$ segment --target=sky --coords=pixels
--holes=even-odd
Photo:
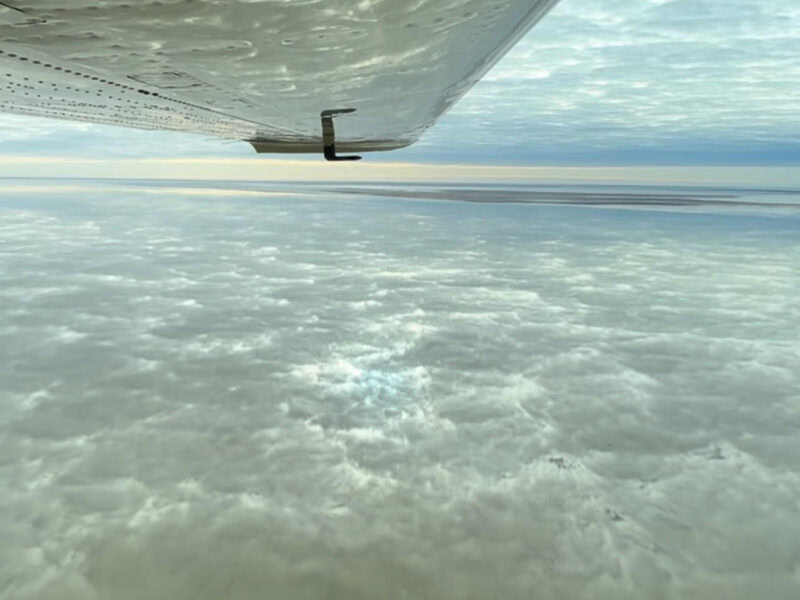
[[[800,164],[800,121],[796,118],[800,97],[800,58],[797,51],[800,26],[800,3],[792,0],[563,0],[454,108],[415,145],[406,150],[369,156],[370,162],[416,164],[469,164],[527,166],[707,166],[712,165],[791,166]],[[0,155],[55,158],[134,159],[153,157],[249,159],[254,156],[248,144],[226,142],[193,135],[126,130],[115,127],[4,115],[0,117]],[[0,166],[0,175],[13,175],[14,166]]]

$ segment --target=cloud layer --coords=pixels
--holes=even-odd
[[[794,114],[800,99],[800,65],[796,51],[800,12],[795,1],[725,0],[645,0],[638,2],[607,0],[565,0],[483,80],[426,141],[434,151],[452,139],[454,148],[467,148],[466,154],[473,157],[482,151],[517,161],[627,163],[642,162],[700,164],[735,162],[773,163],[800,159],[800,133]]]
[[[219,196],[216,192],[54,190],[7,193],[0,202],[0,407],[0,599],[253,598],[531,598],[681,598],[790,598],[800,583],[800,525],[796,519],[800,480],[796,432],[800,410],[797,218],[636,211],[380,199],[271,188],[272,195]]]

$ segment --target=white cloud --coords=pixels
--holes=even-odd
[[[563,0],[473,91],[425,140],[432,152],[449,141],[456,147],[473,145],[482,152],[510,153],[517,161],[527,156],[546,160],[548,151],[560,161],[571,155],[594,162],[658,162],[658,157],[677,160],[682,150],[687,163],[736,161],[737,153],[759,162],[777,160],[776,148],[794,162],[798,159],[800,132],[794,115],[800,98],[800,61],[795,50],[800,13],[793,1],[768,2],[764,0],[712,1],[625,2],[606,0]]]
[[[9,191],[0,198],[0,409],[0,597],[18,599],[250,598],[265,591],[286,598],[529,598],[534,588],[542,599],[652,597],[790,597],[797,585],[800,446],[796,442],[798,375],[797,216],[772,217],[598,210],[585,207],[500,205],[336,196],[293,187],[292,194],[201,196],[85,188],[81,193],[55,186],[51,192]]]

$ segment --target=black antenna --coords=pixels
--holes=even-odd
[[[321,112],[321,118],[323,142],[323,152],[327,161],[352,161],[359,160],[363,157],[355,155],[337,156],[335,148],[335,130],[333,122],[333,118],[342,114],[347,114],[355,112],[356,108],[349,108],[345,109],[335,109],[325,110]]]

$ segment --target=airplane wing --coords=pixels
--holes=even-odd
[[[139,128],[203,133],[222,138],[249,141],[258,152],[320,152],[325,144],[327,158],[336,158],[333,140],[342,151],[385,151],[410,145],[494,65],[494,63],[559,0],[10,0],[0,2],[0,111]]]

